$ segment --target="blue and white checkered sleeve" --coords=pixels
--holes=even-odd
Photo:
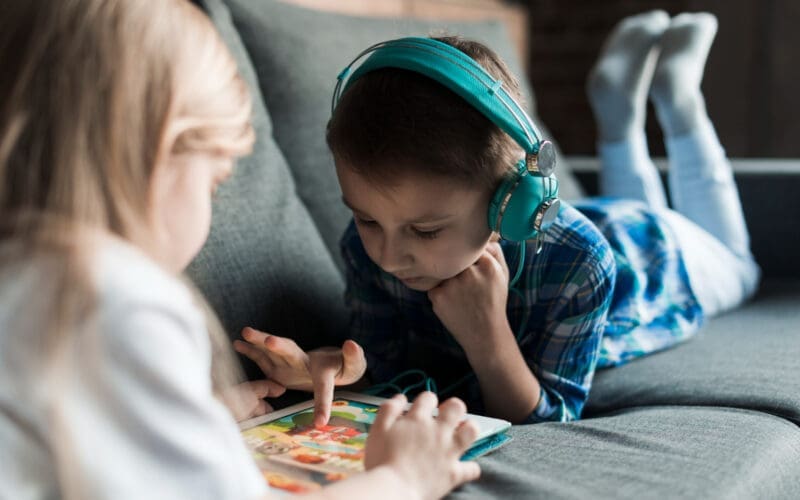
[[[539,403],[526,421],[530,423],[545,421],[571,421],[579,418],[588,395],[597,362],[600,344],[613,294],[615,271],[613,254],[607,245],[601,245],[590,252],[581,252],[575,261],[559,263],[560,267],[565,270],[558,279],[560,283],[551,283],[558,292],[548,311],[545,331],[539,333],[528,348],[523,350],[529,365],[538,379],[541,387]]]

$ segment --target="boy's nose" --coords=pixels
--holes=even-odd
[[[387,272],[393,274],[408,268],[413,259],[410,254],[402,244],[395,239],[388,238],[383,240],[380,250],[380,260],[379,264],[382,269]]]

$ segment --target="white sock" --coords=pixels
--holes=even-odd
[[[673,18],[668,28],[663,33],[659,42],[660,51],[651,84],[650,93],[661,126],[666,136],[680,136],[689,133],[707,119],[705,104],[700,87],[708,54],[717,31],[717,21],[714,15],[707,13],[684,13]]]
[[[598,128],[599,140],[603,142],[619,142],[643,128],[646,114],[647,92],[651,80],[657,54],[656,44],[664,31],[671,24],[668,14],[661,10],[655,10],[623,19],[613,30],[606,40],[600,55],[587,80],[587,92]]]

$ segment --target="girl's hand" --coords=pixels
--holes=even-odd
[[[467,408],[461,400],[452,398],[439,405],[438,418],[432,418],[432,412],[438,402],[436,396],[428,391],[419,395],[407,413],[402,415],[406,402],[405,396],[397,395],[381,405],[366,442],[365,465],[367,469],[383,466],[389,467],[411,488],[416,490],[417,495],[409,494],[409,498],[440,498],[459,485],[477,479],[481,470],[475,461],[460,461],[461,455],[471,446],[478,434],[477,425],[463,419]]]
[[[246,356],[257,364],[268,378],[274,380],[291,389],[313,391],[315,403],[314,425],[325,425],[329,419],[335,386],[352,384],[358,381],[366,372],[366,360],[363,349],[355,342],[351,340],[345,341],[341,348],[327,347],[305,352],[292,339],[271,335],[247,327],[242,332],[243,338],[248,342],[234,341],[234,347],[236,351]]]
[[[509,272],[500,245],[491,241],[475,263],[454,277],[443,282],[428,292],[428,296],[432,303],[434,312],[444,325],[455,337],[468,354],[472,352],[481,352],[487,341],[494,340],[490,335],[510,331],[506,314],[508,292]]]
[[[232,413],[237,422],[265,414],[272,411],[274,409],[263,399],[267,397],[277,397],[281,395],[285,392],[286,388],[276,382],[269,380],[259,380],[241,383],[231,387],[223,391],[222,396],[223,401]]]

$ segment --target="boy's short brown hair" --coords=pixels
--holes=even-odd
[[[447,177],[466,187],[495,189],[503,175],[508,172],[523,155],[522,149],[512,138],[466,101],[443,85],[424,75],[404,69],[384,68],[365,74],[353,83],[342,96],[328,124],[327,141],[337,163],[343,163],[370,181],[379,184],[391,183],[399,174],[412,173]],[[457,48],[473,58],[496,79],[502,80],[507,92],[522,105],[522,98],[518,83],[505,64],[493,51],[481,43],[453,36],[432,38]]]

